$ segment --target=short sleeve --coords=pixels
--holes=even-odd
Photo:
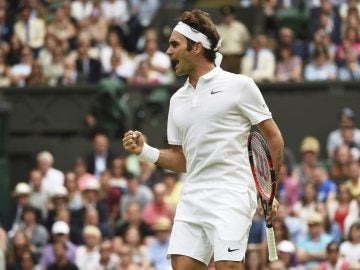
[[[173,115],[174,108],[173,99],[170,100],[170,101],[168,117],[167,128],[167,135],[168,143],[171,145],[182,145],[181,133],[179,129],[176,126],[174,122]]]

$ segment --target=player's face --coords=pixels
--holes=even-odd
[[[170,57],[173,62],[175,62],[175,74],[179,76],[180,75],[188,74],[192,71],[193,65],[191,59],[191,52],[187,50],[187,39],[182,35],[177,32],[173,31],[170,37],[169,42],[169,46],[166,52]]]

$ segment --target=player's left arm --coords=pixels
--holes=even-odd
[[[275,171],[275,176],[277,177],[279,173],[281,166],[283,158],[284,146],[284,141],[280,130],[274,120],[270,118],[259,123],[257,126],[260,131],[264,137],[268,145],[271,156],[274,164],[273,164]],[[272,208],[267,218],[270,222],[276,214],[279,206],[279,202],[278,202],[275,197],[272,206]]]

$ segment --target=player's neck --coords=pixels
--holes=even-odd
[[[200,62],[196,63],[194,68],[193,71],[188,74],[190,84],[192,85],[194,89],[196,89],[197,83],[200,77],[206,74],[216,67],[214,65],[214,64],[207,61],[198,61]]]

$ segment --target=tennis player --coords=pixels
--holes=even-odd
[[[164,168],[179,172],[187,172],[181,199],[177,207],[168,253],[171,258],[173,270],[204,270],[214,255],[216,270],[243,269],[243,261],[247,245],[249,231],[257,204],[255,187],[250,170],[247,153],[247,139],[252,125],[257,125],[266,140],[278,171],[283,155],[283,141],[282,136],[258,88],[252,79],[242,75],[226,72],[220,68],[221,56],[217,51],[220,45],[220,38],[208,13],[198,10],[183,12],[170,37],[167,53],[176,64],[175,71],[177,75],[187,74],[188,78],[184,85],[172,96],[169,109],[167,134],[170,147],[166,149],[156,149],[145,143],[141,132],[129,130],[124,136],[123,143],[125,150]],[[272,219],[276,213],[279,202],[274,202],[268,219]]]

